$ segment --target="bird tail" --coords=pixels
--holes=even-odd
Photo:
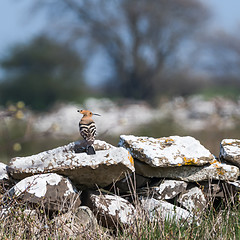
[[[87,154],[88,155],[92,155],[96,154],[95,150],[93,146],[88,146],[86,150]]]

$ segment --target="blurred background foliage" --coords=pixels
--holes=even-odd
[[[203,94],[207,99],[217,95],[224,96],[237,100],[240,92],[240,36],[222,32],[207,32],[207,25],[211,19],[211,12],[202,2],[193,0],[121,0],[117,1],[95,0],[82,1],[72,0],[62,0],[56,1],[41,0],[33,2],[34,13],[43,11],[47,12],[48,24],[45,31],[26,43],[19,43],[0,58],[0,66],[3,74],[0,80],[0,101],[3,111],[14,105],[18,112],[17,102],[22,101],[26,105],[25,109],[40,112],[48,111],[56,104],[60,102],[74,102],[80,105],[87,97],[108,97],[112,99],[125,99],[145,101],[153,107],[158,107],[162,102],[175,96],[182,96],[186,97],[193,94]],[[11,157],[20,154],[25,155],[53,147],[71,140],[76,140],[75,136],[69,139],[54,139],[47,135],[41,136],[29,132],[32,119],[27,121],[20,119],[11,112],[11,121],[4,116],[0,116],[1,125],[0,130],[0,151],[3,156]],[[170,121],[155,123],[141,129],[135,133],[156,136],[194,134],[179,129]],[[95,69],[95,81],[90,83],[86,73],[90,69],[97,57],[105,68]],[[209,136],[201,137],[202,132],[197,136],[210,140]],[[111,136],[105,138],[117,142]],[[229,137],[238,133],[237,129],[231,136],[229,132]],[[224,136],[218,131],[219,138]],[[214,131],[213,136],[218,135]]]
[[[5,105],[9,102],[15,103],[20,100],[25,102],[25,104],[35,110],[48,110],[57,100],[70,101],[81,101],[83,98],[86,90],[82,75],[83,64],[80,57],[75,51],[65,44],[59,43],[45,36],[40,36],[25,44],[21,44],[11,49],[9,55],[0,61],[1,66],[4,71],[4,76],[0,85],[0,98],[1,104]]]

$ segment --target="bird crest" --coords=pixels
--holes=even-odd
[[[91,111],[87,110],[78,110],[79,113],[83,114],[83,117],[92,117],[93,115],[100,116],[99,114],[93,113]]]

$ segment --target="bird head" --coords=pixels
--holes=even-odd
[[[84,115],[82,116],[91,117],[94,115],[99,116],[101,116],[101,115],[94,113],[90,112],[92,111],[86,110],[76,110],[80,113]]]

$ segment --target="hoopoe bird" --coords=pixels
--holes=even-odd
[[[95,123],[92,118],[93,115],[101,116],[100,115],[87,110],[79,110],[77,111],[84,115],[83,116],[80,121],[79,123],[79,127],[80,135],[84,138],[87,143],[86,153],[89,155],[95,154],[95,150],[94,150],[93,146],[92,146],[95,140],[96,132],[96,127]]]

